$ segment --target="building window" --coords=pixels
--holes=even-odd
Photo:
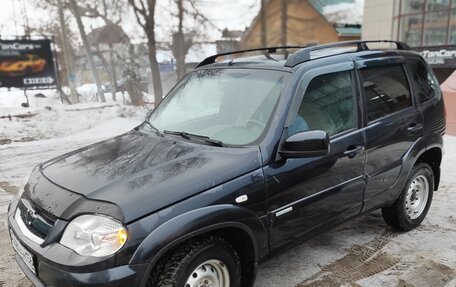
[[[426,10],[429,11],[434,11],[445,10],[449,9],[450,1],[451,0],[427,0],[426,3]]]
[[[400,35],[400,41],[406,42],[411,46],[420,46],[422,41],[421,39],[423,27],[422,22],[422,15],[410,15],[401,17],[400,28],[401,28]]]
[[[424,9],[425,0],[403,0],[401,5],[402,9],[401,14],[406,14],[419,13],[423,11]]]
[[[406,42],[412,47],[421,46],[428,46],[456,44],[456,0],[398,0],[400,9],[396,9],[396,14],[393,20],[400,25],[395,25],[398,40]]]
[[[427,13],[425,16],[424,44],[424,46],[442,45],[446,45],[446,40],[448,28],[448,18],[449,16],[447,11],[442,11],[438,12]]]
[[[448,44],[456,44],[456,10],[452,10],[451,13],[450,18],[449,35],[449,39]],[[456,0],[454,0],[455,2],[456,2]],[[456,7],[456,3],[455,4]]]

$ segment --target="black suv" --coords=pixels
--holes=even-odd
[[[418,226],[427,214],[433,195],[439,184],[445,122],[442,95],[435,77],[424,60],[404,43],[381,41],[393,46],[387,49],[371,49],[378,41],[354,41],[302,48],[294,53],[276,53],[297,47],[264,48],[259,55],[246,58],[231,58],[235,53],[215,55],[204,60],[178,84],[140,126],[127,133],[52,159],[37,166],[23,184],[21,197],[9,205],[8,222],[17,261],[28,278],[37,286],[163,286],[188,287],[203,286],[224,287],[253,286],[258,264],[274,254],[322,231],[360,215],[381,208],[386,223],[402,230],[409,230]],[[221,56],[230,56],[228,60],[215,62]]]

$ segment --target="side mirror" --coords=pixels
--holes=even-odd
[[[329,152],[329,137],[327,133],[319,130],[310,131],[300,132],[289,137],[282,146],[279,151],[279,154],[284,158],[298,158],[315,157],[327,155]]]

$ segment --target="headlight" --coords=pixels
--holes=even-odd
[[[60,241],[61,244],[73,250],[81,255],[87,256],[102,257],[114,254],[116,252],[125,244],[128,236],[127,231],[123,225],[118,221],[110,217],[99,215],[81,215],[70,222],[67,226]]]
[[[23,180],[19,188],[18,193],[18,197],[19,199],[22,195],[24,191],[25,187],[30,179],[31,175],[32,175],[34,170],[31,171],[31,172],[27,174],[27,175]]]

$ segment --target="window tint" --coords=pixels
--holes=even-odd
[[[434,79],[433,75],[429,71],[426,65],[420,61],[412,61],[409,65],[411,72],[412,78],[415,83],[418,98],[421,103],[431,99],[436,96],[436,91],[434,87],[435,86]]]
[[[361,72],[363,79],[363,85],[367,104],[368,120],[372,121],[382,117],[406,108],[412,105],[409,86],[402,65],[393,65],[395,66],[368,68],[362,69]]]
[[[315,78],[310,82],[307,88],[295,119],[289,127],[289,134],[291,135],[301,131],[312,130],[321,130],[325,131],[330,135],[351,129],[355,127],[355,114],[352,84],[350,73],[349,71],[335,73],[322,75]],[[304,92],[302,89],[300,92]]]

